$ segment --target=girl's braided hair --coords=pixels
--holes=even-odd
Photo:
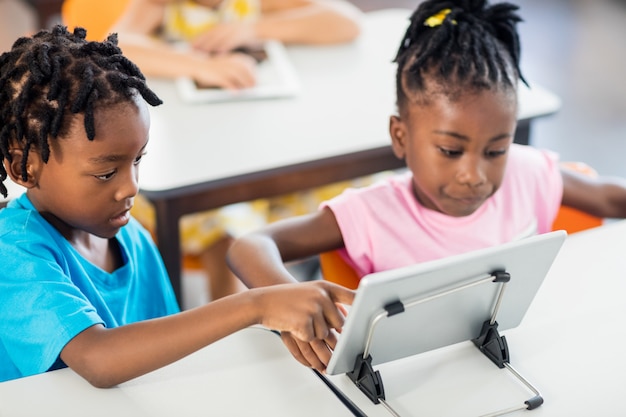
[[[417,100],[428,102],[428,87],[433,85],[428,82],[434,81],[438,91],[453,99],[463,92],[495,88],[507,88],[515,90],[519,79],[526,83],[519,68],[520,56],[520,44],[516,24],[522,20],[516,13],[518,6],[508,3],[501,3],[490,5],[487,0],[429,0],[422,3],[411,17],[410,24],[402,41],[394,61],[398,64],[396,80],[398,107],[405,105],[408,95]]]

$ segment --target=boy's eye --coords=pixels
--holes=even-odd
[[[439,150],[444,156],[452,158],[458,157],[462,155],[463,154],[463,150],[456,150],[448,148],[443,147],[439,147]]]
[[[98,180],[106,181],[110,179],[114,176],[116,171],[112,171],[101,175],[95,175],[95,178],[100,179]]]
[[[145,152],[137,156],[137,158],[135,158],[134,163],[136,165],[137,165],[141,162],[142,158],[147,154]]]

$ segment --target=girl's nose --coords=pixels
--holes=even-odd
[[[472,187],[475,187],[483,184],[486,180],[485,170],[482,166],[481,162],[473,158],[469,157],[461,161],[457,175],[457,179],[459,183],[468,185]]]

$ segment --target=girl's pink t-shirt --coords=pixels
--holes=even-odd
[[[510,149],[505,174],[500,189],[472,214],[464,217],[454,217],[420,206],[412,192],[412,177],[410,171],[363,189],[349,189],[337,197],[322,204],[330,208],[336,217],[345,245],[342,254],[360,276],[374,272],[392,269],[500,244],[536,234],[550,231],[562,200],[563,185],[558,163],[558,157],[555,153],[526,146],[513,144]]]

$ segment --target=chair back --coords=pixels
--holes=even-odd
[[[338,284],[351,289],[357,289],[360,279],[359,277],[352,267],[348,265],[344,259],[340,255],[338,251],[329,251],[319,255],[320,267],[323,278],[328,281]]]
[[[561,206],[552,227],[552,230],[564,230],[569,234],[578,232],[602,225],[603,223],[603,219],[569,207]],[[581,162],[563,162],[562,166],[566,168],[595,178],[598,174],[593,168]]]
[[[121,17],[129,3],[130,0],[108,0],[104,1],[92,0],[64,0],[62,5],[61,12],[62,21],[68,28],[71,32],[77,26],[87,29],[87,39],[93,41],[102,41],[109,35],[109,31],[112,25]]]

